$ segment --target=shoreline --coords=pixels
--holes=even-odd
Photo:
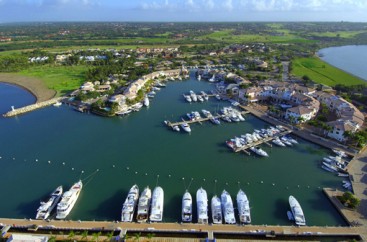
[[[320,49],[315,53],[315,56],[320,60],[328,64],[333,67],[346,73],[365,82],[365,85],[367,85],[367,79],[363,79],[363,78],[352,73],[348,71],[342,69],[330,63],[323,59],[322,58],[319,53],[322,49]],[[336,46],[324,48],[323,49],[340,47],[348,46],[349,45],[344,45],[342,46]]]
[[[39,79],[20,75],[11,73],[0,73],[0,83],[3,83],[13,85],[27,91],[28,92],[36,98],[35,103],[46,101],[51,99],[55,97],[57,93],[53,90],[47,88],[43,82]]]

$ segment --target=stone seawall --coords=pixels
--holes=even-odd
[[[23,107],[12,110],[2,115],[5,117],[11,117],[15,116],[28,112],[41,108],[49,106],[63,99],[61,98],[63,97],[57,97],[59,98],[54,98],[46,101],[33,104]]]

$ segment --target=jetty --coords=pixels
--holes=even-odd
[[[280,137],[291,133],[293,131],[289,130],[288,130],[278,133],[271,137],[264,138],[258,141],[247,144],[240,147],[239,147],[232,150],[237,153],[237,152],[244,151],[246,153],[247,153],[246,150],[252,147],[254,147],[264,143],[270,146],[272,145],[268,143],[268,142],[278,137]]]
[[[15,109],[14,108],[10,111],[2,115],[5,117],[11,117],[15,116],[32,111],[38,109],[52,105],[62,100],[64,98],[62,97],[58,97],[46,101],[40,102],[23,107]]]
[[[184,123],[190,124],[197,123],[201,123],[209,120],[211,119],[207,117],[202,118],[193,120],[187,120],[181,119],[184,121],[175,122],[167,121],[167,126],[171,127],[180,125]],[[211,118],[221,118],[227,116],[223,114],[215,114],[217,115],[213,115]],[[240,111],[241,115],[251,113],[248,111]]]

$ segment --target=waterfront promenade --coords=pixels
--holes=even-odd
[[[106,231],[121,231],[121,234],[128,233],[132,233],[145,232],[154,233],[156,238],[161,233],[169,234],[172,233],[176,237],[185,238],[185,234],[189,235],[197,234],[197,237],[203,239],[207,238],[212,239],[216,238],[216,235],[228,237],[226,238],[230,239],[232,235],[234,238],[241,235],[257,238],[263,238],[270,235],[275,236],[292,236],[296,237],[301,236],[317,236],[321,237],[326,236],[358,236],[358,231],[353,227],[329,227],[307,226],[302,227],[292,226],[279,226],[257,225],[248,225],[244,226],[238,225],[212,225],[173,223],[126,223],[109,221],[60,221],[52,220],[48,222],[40,220],[12,219],[6,219],[2,218],[0,222],[3,226],[9,225],[15,228],[34,228],[36,224],[39,229],[44,228],[48,228],[52,230],[79,230]]]

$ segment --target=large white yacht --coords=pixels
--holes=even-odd
[[[72,186],[68,191],[64,193],[60,202],[58,203],[57,208],[57,213],[56,218],[59,219],[65,219],[66,217],[70,212],[74,206],[80,194],[83,185],[81,180],[80,180]]]
[[[47,219],[52,211],[60,200],[63,192],[63,190],[62,186],[59,186],[52,192],[47,202],[45,202],[41,201],[40,206],[37,210],[36,220],[37,219]]]
[[[137,220],[139,222],[146,222],[148,218],[149,214],[150,203],[151,199],[151,189],[148,187],[146,187],[141,194],[138,201]]]
[[[180,125],[183,130],[188,133],[192,132],[191,131],[191,129],[189,125],[190,124],[188,124],[185,122]]]
[[[306,223],[303,211],[299,203],[294,196],[289,196],[289,202],[290,206],[293,216],[294,219],[296,224],[299,225],[306,225]]]
[[[162,188],[158,186],[153,190],[152,200],[151,207],[150,221],[157,222],[162,221],[163,217],[163,213],[164,197],[164,192]]]
[[[197,100],[197,96],[191,89],[190,92],[189,91],[192,101],[196,102],[198,99]]]
[[[221,195],[221,200],[223,212],[224,218],[225,223],[230,224],[235,224],[236,222],[234,212],[233,203],[230,194],[225,190],[224,189]]]
[[[126,199],[125,200],[122,208],[121,219],[122,222],[130,222],[132,221],[135,209],[139,195],[139,189],[137,185],[135,184],[130,189]]]
[[[149,107],[150,103],[148,96],[145,96],[144,101],[144,106]]]
[[[182,221],[185,222],[192,222],[192,198],[191,194],[187,191],[186,191],[183,196],[182,201]]]
[[[208,222],[208,202],[207,195],[206,191],[202,188],[199,188],[196,194],[197,205],[198,221],[199,224],[207,224]]]
[[[260,156],[267,157],[269,156],[266,151],[265,151],[258,147],[250,147],[250,150]]]
[[[237,195],[237,199],[236,197],[237,202],[237,206],[239,214],[239,218],[241,223],[251,223],[251,219],[250,210],[249,201],[245,193],[240,189]]]
[[[222,224],[222,211],[221,202],[220,198],[216,195],[215,194],[212,198],[211,202],[211,206],[212,218],[214,224]]]

